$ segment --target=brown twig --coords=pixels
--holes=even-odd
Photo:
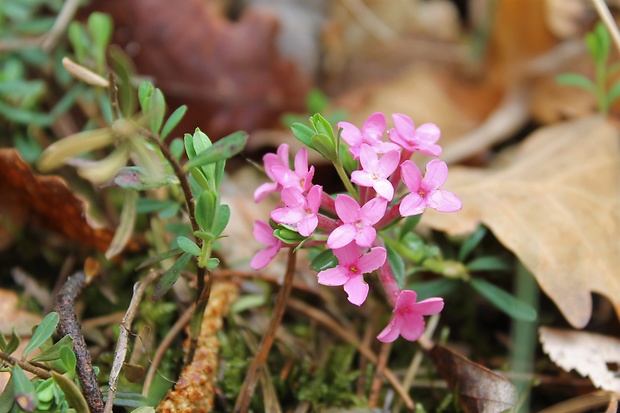
[[[289,249],[287,268],[282,287],[279,293],[274,306],[273,315],[268,328],[261,342],[259,349],[250,366],[239,394],[233,411],[237,413],[244,413],[248,411],[249,405],[262,369],[273,343],[277,329],[280,324],[284,314],[292,287],[295,268],[296,258],[295,251]]]
[[[387,365],[392,346],[392,343],[382,343],[377,363],[374,377],[371,386],[368,405],[373,408],[377,406],[383,377],[384,377],[384,371]]]
[[[273,275],[262,273],[250,272],[227,269],[222,269],[213,274],[215,278],[236,278],[259,279],[267,282],[271,284],[280,284],[280,277]],[[319,296],[321,296],[321,292],[317,288],[298,280],[294,280],[292,285],[293,289]]]
[[[289,299],[288,306],[302,313],[333,331],[336,334],[345,341],[355,346],[359,352],[371,362],[376,365],[378,361],[377,355],[367,347],[361,344],[359,338],[353,333],[344,329],[331,317],[326,313],[311,306],[299,300],[293,299]],[[414,410],[414,403],[400,382],[387,367],[383,373],[385,377],[399,395],[404,401],[409,410]]]
[[[13,357],[2,352],[0,352],[0,359],[4,360],[10,364],[20,366],[24,370],[34,374],[39,377],[43,379],[47,379],[51,377],[51,375],[48,371],[41,367],[35,365],[30,362],[17,359]]]
[[[86,275],[81,271],[68,278],[60,290],[57,297],[55,309],[60,318],[58,326],[58,331],[61,336],[70,335],[74,340],[73,345],[77,363],[76,367],[78,377],[82,386],[84,396],[90,409],[91,413],[103,413],[104,406],[103,397],[92,364],[91,358],[74,311],[77,297],[86,285]]]
[[[114,358],[109,377],[109,387],[106,405],[105,404],[104,413],[112,413],[113,405],[116,394],[118,379],[126,356],[128,344],[129,332],[140,302],[148,286],[156,279],[158,275],[155,271],[151,271],[144,281],[135,284],[134,289],[134,293],[126,313],[121,323]]]

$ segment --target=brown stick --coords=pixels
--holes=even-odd
[[[46,370],[40,367],[36,366],[31,363],[27,361],[23,361],[15,358],[0,351],[0,359],[1,359],[13,365],[18,365],[24,370],[34,374],[38,377],[43,379],[47,379],[51,377],[51,374]]]

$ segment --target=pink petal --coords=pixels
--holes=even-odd
[[[318,273],[318,283],[322,285],[331,286],[340,286],[345,284],[349,279],[348,272],[344,271],[341,266],[337,266],[337,267],[324,270]]]
[[[360,208],[359,204],[351,197],[343,194],[339,194],[335,201],[335,206],[338,217],[345,223],[349,223],[353,222],[358,219]]]
[[[438,159],[434,159],[427,164],[426,168],[426,172],[423,180],[425,188],[430,189],[436,189],[442,186],[445,182],[447,178],[448,174],[448,168],[445,162]]]
[[[393,114],[392,117],[396,128],[398,132],[404,139],[409,140],[413,137],[416,131],[414,123],[410,117],[402,114]]]
[[[362,186],[367,187],[371,187],[374,185],[375,181],[372,173],[364,171],[357,170],[352,172],[351,177],[351,181],[356,184]]]
[[[281,192],[281,201],[287,206],[293,208],[298,208],[302,207],[305,203],[305,198],[302,192],[299,188],[295,187],[286,187]]]
[[[308,215],[300,220],[297,226],[298,233],[303,236],[306,237],[310,236],[318,226],[318,219],[316,215],[312,214],[313,215]]]
[[[415,163],[409,160],[402,162],[401,168],[402,176],[403,181],[410,192],[418,192],[420,188],[422,180],[422,175],[420,170]]]
[[[294,163],[295,171],[299,176],[307,174],[308,170],[308,155],[305,147],[300,149],[297,153],[295,157]]]
[[[367,118],[362,127],[362,135],[374,140],[380,141],[384,132],[386,128],[386,120],[384,115],[379,112],[375,112]]]
[[[273,230],[267,222],[259,220],[254,221],[254,227],[253,232],[254,238],[263,244],[268,245],[276,245],[279,241],[273,234]]]
[[[359,258],[358,264],[358,268],[361,273],[369,273],[381,267],[385,263],[387,255],[385,248],[379,247],[373,247],[371,251],[365,254]]]
[[[400,330],[395,322],[397,318],[393,318],[388,325],[377,337],[378,340],[385,343],[392,342],[396,340],[400,334]]]
[[[274,165],[270,170],[276,182],[280,183],[284,187],[297,186],[299,180],[297,176],[295,176],[291,170],[287,167],[280,165]]]
[[[402,318],[402,324],[400,332],[400,335],[407,340],[411,341],[415,341],[420,338],[424,331],[425,323],[423,318],[424,317],[412,314],[408,314],[408,316]]]
[[[311,166],[307,174],[302,178],[303,182],[303,188],[301,188],[305,191],[308,191],[312,185],[312,182],[315,170],[314,166]]]
[[[379,195],[384,198],[388,201],[392,201],[394,194],[394,189],[391,183],[386,179],[376,180],[372,186]]]
[[[433,297],[422,301],[418,302],[415,307],[415,313],[422,315],[432,315],[441,312],[444,306],[444,302],[442,298]]]
[[[368,283],[364,282],[363,276],[360,275],[355,277],[350,278],[344,285],[344,289],[348,296],[348,300],[353,304],[359,306],[364,303],[368,295],[369,289]]]
[[[398,166],[400,158],[400,153],[395,150],[385,153],[379,161],[378,167],[376,170],[380,176],[384,177],[388,177],[395,171]]]
[[[416,303],[417,297],[417,293],[412,290],[402,290],[399,295],[393,312],[397,313],[403,310],[409,310],[413,309]]]
[[[420,143],[426,146],[433,144],[438,141],[440,137],[440,133],[441,133],[439,128],[436,124],[432,123],[425,123],[417,128],[416,133],[415,131],[416,138]]]
[[[359,217],[363,220],[366,225],[373,225],[379,221],[384,215],[387,207],[387,200],[384,198],[373,198],[364,205],[359,212]]]
[[[370,146],[366,144],[362,144],[360,148],[360,152],[359,159],[363,169],[369,172],[373,172],[377,170],[379,162],[377,154],[375,150]]]
[[[277,189],[278,183],[274,182],[272,183],[265,183],[261,185],[255,190],[254,194],[254,198],[255,202],[259,202],[263,200],[265,198],[271,193],[275,192]]]
[[[322,186],[318,185],[314,185],[309,191],[306,199],[307,201],[308,207],[313,213],[317,213],[319,209],[321,204],[322,194]]]
[[[259,270],[263,268],[269,264],[275,257],[280,249],[280,245],[275,245],[266,248],[258,252],[252,259],[250,264],[251,268],[256,269],[254,270]]]
[[[340,122],[336,125],[343,130],[341,132],[341,137],[352,147],[358,147],[362,142],[362,136],[360,131],[357,127],[352,124],[348,122]]]
[[[360,249],[355,242],[350,242],[350,243],[340,248],[333,249],[333,252],[339,262],[339,265],[344,266],[349,266],[355,264],[358,260],[360,256]]]
[[[423,213],[426,207],[426,200],[417,193],[412,193],[407,195],[403,198],[399,207],[399,212],[402,217],[417,215]]]
[[[345,224],[335,229],[329,236],[327,242],[327,246],[332,249],[340,248],[350,243],[355,239],[356,233],[354,226],[349,224]]]
[[[408,150],[413,150],[412,145],[401,136],[398,131],[394,128],[393,128],[389,130],[388,135],[390,141],[399,146]]]
[[[369,226],[364,228],[357,233],[355,240],[358,246],[363,247],[370,247],[374,241],[376,237],[376,230],[372,227]]]
[[[296,225],[305,217],[305,213],[301,211],[292,209],[287,207],[278,208],[271,212],[270,218],[277,223],[292,225]]]
[[[458,196],[453,193],[446,190],[438,190],[429,197],[428,202],[428,206],[435,209],[440,212],[454,212],[462,209],[462,202]]]

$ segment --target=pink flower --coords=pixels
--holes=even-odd
[[[359,159],[361,145],[366,144],[372,147],[378,153],[385,153],[390,150],[397,149],[398,147],[388,142],[381,140],[386,128],[386,120],[384,114],[377,112],[369,116],[362,127],[361,132],[357,127],[350,123],[346,122],[339,122],[337,127],[342,129],[341,136],[350,146],[349,151],[355,159]]]
[[[411,193],[405,196],[400,204],[399,211],[402,217],[421,214],[427,207],[433,208],[440,212],[453,212],[462,209],[462,202],[456,195],[449,191],[437,189],[444,184],[447,178],[448,170],[446,163],[435,158],[427,164],[425,175],[423,179],[420,171],[416,164],[408,160],[404,162],[401,166],[402,177],[405,184]]]
[[[376,231],[373,225],[379,221],[384,215],[387,205],[387,199],[379,197],[372,199],[360,208],[359,204],[351,197],[340,193],[335,200],[335,206],[338,217],[342,220],[343,224],[335,229],[328,237],[327,244],[329,248],[334,249],[343,247],[354,240],[361,247],[370,247],[376,238]]]
[[[381,247],[377,247],[373,248],[367,253],[360,255],[360,248],[353,242],[344,247],[333,250],[334,254],[338,259],[339,263],[336,267],[321,271],[318,275],[318,280],[319,284],[330,286],[343,286],[348,295],[348,300],[359,307],[367,298],[369,287],[363,278],[363,274],[372,272],[380,267],[385,263],[386,257],[386,250]]]
[[[322,186],[316,185],[309,190],[307,197],[304,197],[300,189],[296,187],[292,187],[284,188],[281,193],[281,199],[287,206],[273,210],[270,217],[276,222],[289,225],[293,227],[303,236],[310,236],[316,228],[318,224],[318,219],[317,214],[321,203],[322,193]]]
[[[402,290],[396,302],[393,312],[394,316],[388,325],[376,338],[383,342],[393,342],[400,335],[407,340],[414,341],[420,338],[424,331],[425,325],[423,316],[437,314],[444,308],[443,298],[430,298],[416,303],[417,296],[416,292],[408,290]]]
[[[273,235],[273,230],[267,222],[260,220],[255,220],[254,225],[253,236],[259,241],[267,246],[256,254],[251,261],[250,265],[253,269],[260,270],[269,264],[275,257],[279,251],[285,244]]]
[[[289,148],[287,144],[281,144],[277,150],[277,154],[270,153],[263,155],[263,161],[266,174],[273,182],[263,184],[258,187],[254,193],[254,198],[255,202],[259,202],[265,198],[269,194],[281,190],[282,186],[276,180],[271,170],[271,168],[277,165],[288,168],[289,164]]]
[[[351,181],[361,186],[374,188],[377,193],[388,201],[393,200],[394,188],[388,179],[398,166],[400,158],[399,152],[395,150],[387,152],[379,159],[375,150],[366,144],[362,144],[360,148],[360,160],[363,170],[354,171],[351,176]]]
[[[271,167],[271,172],[273,175],[276,182],[280,184],[283,188],[292,187],[297,187],[303,192],[308,191],[312,185],[312,180],[314,173],[314,166],[308,167],[308,156],[306,148],[302,148],[296,154],[294,162],[294,171],[289,168],[287,163],[286,165],[277,164]]]
[[[405,150],[411,152],[420,152],[427,155],[438,156],[441,154],[442,150],[440,146],[436,144],[440,136],[440,131],[436,124],[428,123],[422,125],[416,129],[413,121],[408,116],[401,114],[392,114],[395,126],[395,128],[389,130],[389,139]]]

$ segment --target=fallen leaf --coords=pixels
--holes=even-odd
[[[39,225],[46,228],[82,245],[93,247],[101,251],[106,251],[114,232],[96,225],[86,212],[87,208],[86,201],[72,192],[63,179],[57,176],[39,176],[34,174],[28,164],[23,161],[16,149],[0,149],[0,193],[2,197],[0,201],[0,210],[9,219],[0,221],[3,233],[17,234],[26,223]],[[6,244],[6,238],[2,237],[0,241],[0,245]]]
[[[451,391],[457,391],[459,395],[459,401],[461,406],[466,413],[484,413],[503,412],[514,407],[519,399],[516,388],[505,378],[451,350],[436,343],[428,353],[439,371],[446,380]]]
[[[544,351],[554,363],[566,371],[574,370],[582,376],[590,378],[593,384],[598,388],[618,393],[620,392],[620,378],[618,378],[618,371],[610,371],[609,365],[620,366],[620,339],[604,335],[581,331],[574,331],[543,326],[539,330],[539,338]]]
[[[140,0],[129,2],[121,0],[106,0],[93,3],[94,9],[112,14],[116,25],[114,41],[122,46],[134,60],[138,73],[151,77],[157,87],[161,88],[171,109],[186,103],[188,110],[177,131],[190,131],[198,127],[216,139],[241,129],[247,131],[279,125],[281,113],[291,111],[304,111],[305,98],[311,84],[310,78],[299,70],[292,61],[283,58],[277,49],[278,19],[274,14],[253,9],[245,10],[236,22],[230,20],[208,2],[197,0],[174,3],[164,0]]]
[[[506,163],[500,158],[495,166],[487,170],[452,166],[445,188],[457,194],[463,201],[463,211],[451,214],[443,214],[429,209],[421,220],[425,224],[453,235],[471,233],[482,223],[490,228],[504,246],[514,252],[536,277],[540,286],[555,303],[573,326],[581,328],[587,324],[592,312],[592,291],[606,296],[620,315],[620,281],[618,274],[620,255],[618,236],[620,229],[620,186],[617,181],[620,168],[620,154],[618,131],[598,116],[539,129],[528,138]]]

